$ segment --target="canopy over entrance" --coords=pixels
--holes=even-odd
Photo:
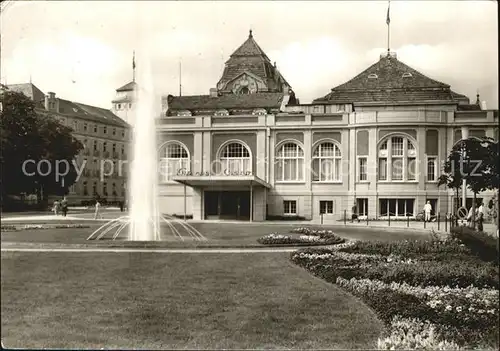
[[[228,186],[255,186],[259,187],[271,188],[271,185],[258,177],[254,175],[242,176],[227,176],[223,175],[205,176],[197,176],[174,176],[172,179],[177,182],[191,187],[221,186],[223,187]]]

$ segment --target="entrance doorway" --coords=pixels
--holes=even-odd
[[[205,219],[233,219],[250,220],[250,191],[204,191]]]

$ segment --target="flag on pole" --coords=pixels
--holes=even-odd
[[[386,20],[386,24],[389,25],[390,25],[390,0],[388,3],[388,7]]]
[[[136,68],[135,59],[135,50],[133,53],[133,60],[132,65],[134,70]]]

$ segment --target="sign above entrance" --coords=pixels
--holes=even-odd
[[[178,170],[177,175],[178,176],[204,176],[208,177],[215,176],[223,176],[221,175],[229,176],[251,176],[254,174],[250,171],[232,171],[228,169],[218,172],[211,172],[207,171],[203,172],[192,172],[184,168]]]

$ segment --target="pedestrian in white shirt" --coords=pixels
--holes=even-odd
[[[97,219],[98,215],[102,220],[102,215],[100,213],[100,206],[101,206],[99,202],[97,201],[96,200],[95,208],[95,212],[94,219]]]
[[[431,218],[432,206],[430,203],[430,201],[426,201],[428,202],[424,205],[424,212],[425,216],[424,221],[429,222],[430,222]]]

